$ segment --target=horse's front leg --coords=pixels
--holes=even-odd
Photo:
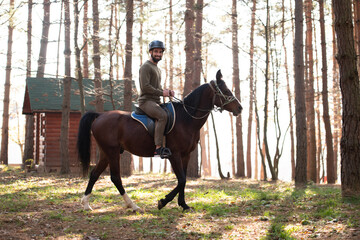
[[[178,183],[176,187],[167,195],[166,195],[164,199],[160,199],[158,202],[158,208],[159,210],[163,208],[169,202],[173,200],[178,193],[179,193],[178,204],[184,209],[182,210],[186,210],[190,208],[185,202],[184,194],[184,190],[186,183],[186,173],[184,170],[184,168],[180,157],[173,156],[169,159],[172,166],[174,172],[178,180]]]
[[[186,210],[192,209],[186,204],[185,199],[185,194],[186,178],[188,162],[190,158],[190,155],[189,155],[182,158],[182,166],[183,174],[185,177],[183,183],[179,189],[178,201],[179,207],[180,205],[183,209],[183,211],[188,211]]]

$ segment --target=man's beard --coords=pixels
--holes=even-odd
[[[152,60],[156,63],[160,61],[161,59],[161,57],[155,58],[152,54],[151,56]]]

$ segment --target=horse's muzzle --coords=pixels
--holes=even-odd
[[[233,116],[237,116],[241,113],[243,108],[242,107],[240,104],[235,110],[236,111],[231,112],[233,113]]]

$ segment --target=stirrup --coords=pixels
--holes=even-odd
[[[157,149],[156,149],[154,153],[154,157],[158,157],[159,155],[162,159],[166,158],[169,158],[172,154],[170,149],[165,147],[161,147]]]

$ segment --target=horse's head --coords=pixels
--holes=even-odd
[[[214,100],[214,105],[215,105],[220,108],[220,112],[224,109],[228,111],[233,113],[234,117],[240,114],[242,110],[242,106],[238,100],[227,87],[225,82],[222,79],[222,75],[220,70],[219,69],[216,75],[216,81],[211,81],[210,84],[211,88],[213,89],[215,93]]]

